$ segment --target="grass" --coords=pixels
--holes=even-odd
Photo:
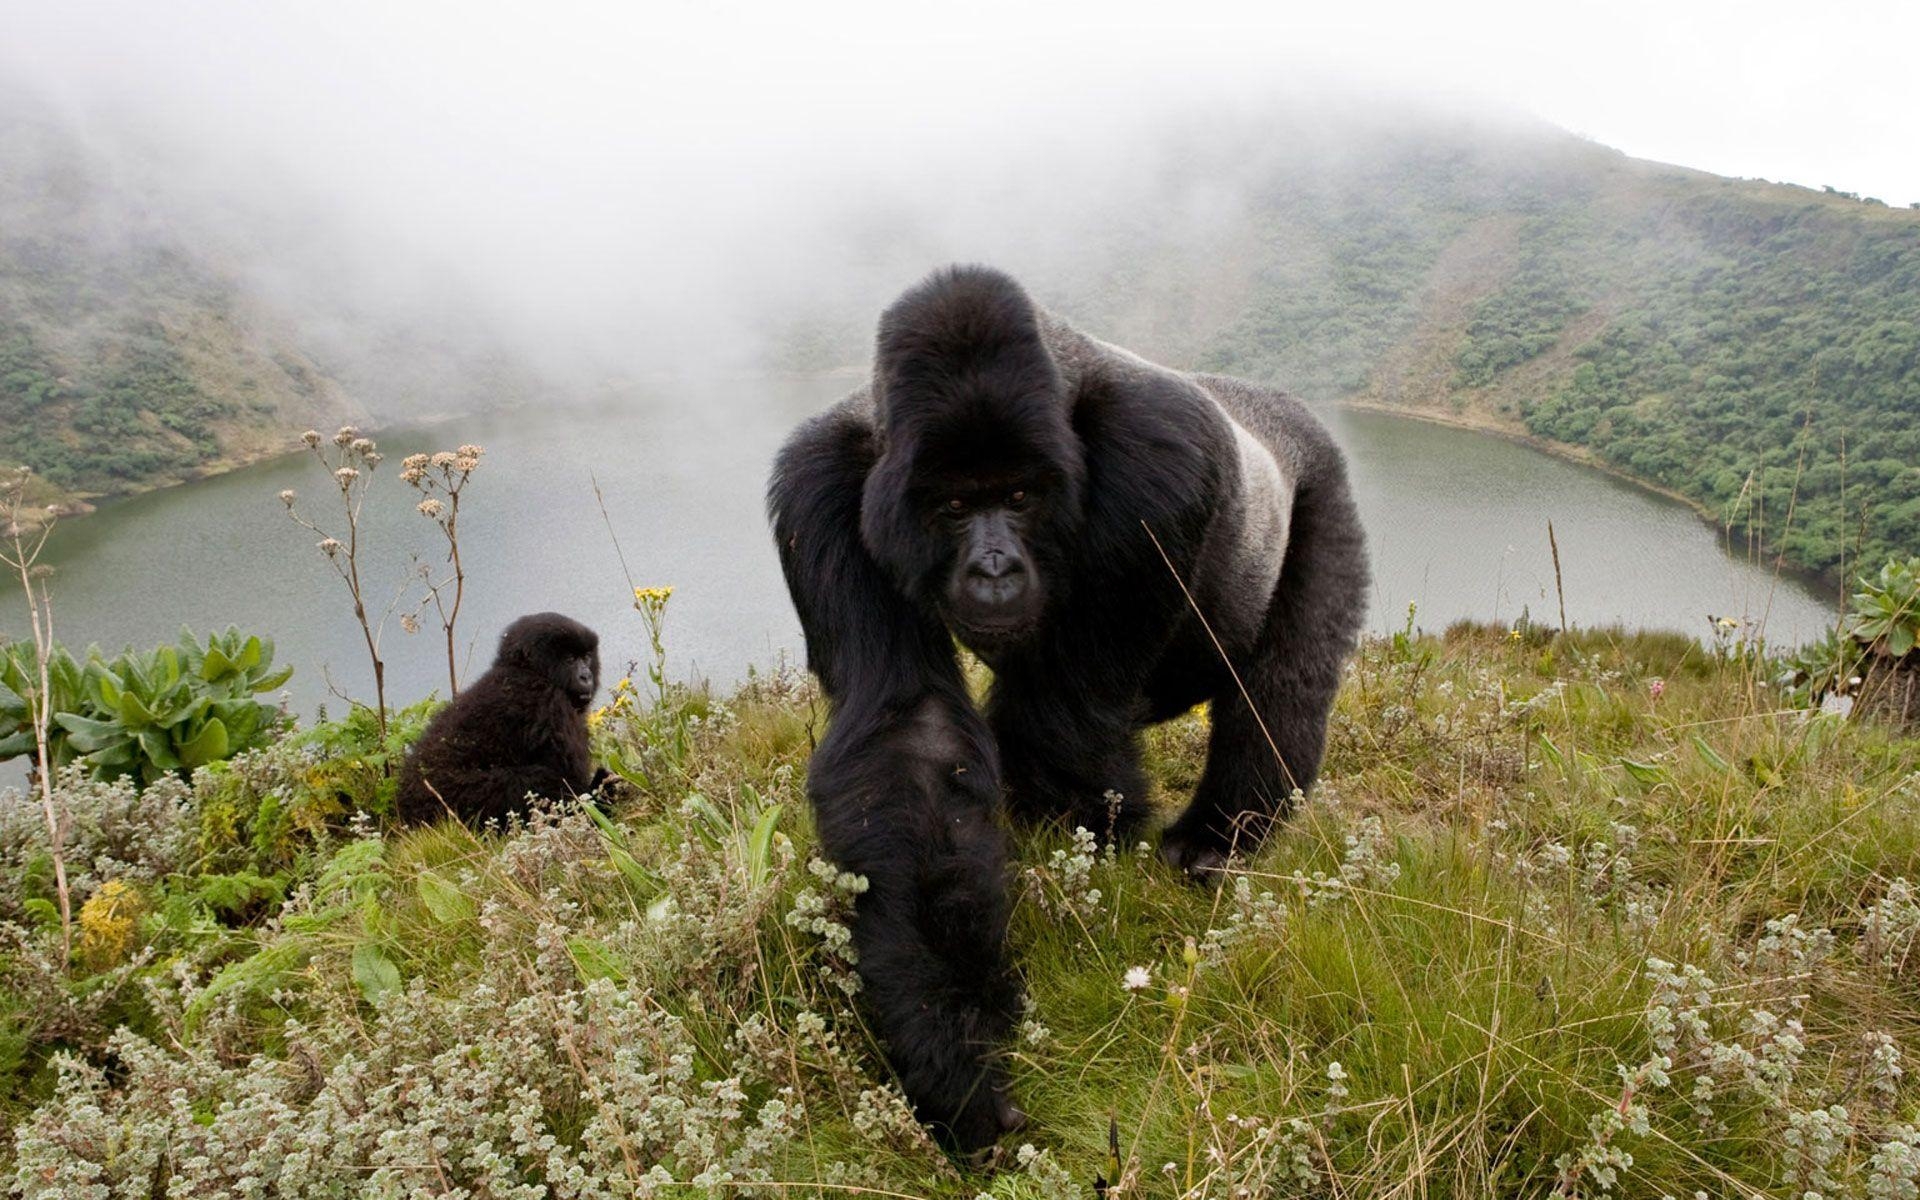
[[[675,691],[663,707],[618,704],[597,722],[599,749],[640,784],[611,814],[547,814],[504,834],[445,827],[384,835],[353,807],[378,808],[379,789],[338,730],[269,751],[174,797],[179,828],[119,839],[75,884],[90,896],[117,878],[144,898],[134,943],[56,988],[25,981],[46,936],[20,911],[6,950],[12,1140],[4,1158],[19,1195],[824,1196],[1042,1197],[1107,1196],[1912,1195],[1920,1170],[1911,1061],[1920,1044],[1920,908],[1903,882],[1920,876],[1920,742],[1796,709],[1769,686],[1767,665],[1671,636],[1593,630],[1560,637],[1466,626],[1368,643],[1339,699],[1324,785],[1294,821],[1217,891],[1185,885],[1146,851],[1095,852],[1062,830],[1021,833],[1013,942],[1032,1006],[1010,1054],[1013,1088],[1033,1122],[988,1168],[948,1160],[906,1113],[862,1024],[842,949],[849,881],[810,867],[803,764],[825,708],[797,675],[762,676],[725,700]],[[1148,760],[1168,813],[1198,778],[1207,726],[1197,713],[1149,733]],[[234,875],[277,879],[285,902],[220,910],[196,881]],[[33,857],[0,857],[32,894]],[[222,842],[196,814],[217,806]]]

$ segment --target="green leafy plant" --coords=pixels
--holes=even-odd
[[[0,761],[35,753],[34,708],[30,700],[39,689],[40,659],[33,644],[25,641],[0,642]],[[53,713],[81,711],[84,694],[85,667],[62,647],[55,646],[47,659],[48,696]],[[64,730],[52,724],[49,729],[49,766],[55,774],[78,754]]]
[[[1862,580],[1860,589],[1852,597],[1853,612],[1846,624],[1846,633],[1871,652],[1891,659],[1901,659],[1911,653],[1920,641],[1920,555],[1903,560],[1891,560],[1883,565],[1877,576]]]
[[[53,734],[49,750],[56,767],[79,759],[96,779],[132,777],[145,784],[169,774],[182,774],[269,742],[284,722],[280,709],[255,697],[284,685],[292,668],[274,669],[272,640],[230,629],[201,641],[184,629],[177,643],[142,652],[129,649],[110,659],[91,649],[84,664],[58,646],[48,657]],[[22,688],[40,669],[31,646],[10,644],[0,648],[0,761],[34,749]]]

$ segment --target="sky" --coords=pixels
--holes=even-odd
[[[346,155],[402,176],[428,137],[435,166],[472,169],[503,153],[522,171],[581,169],[580,154],[614,153],[637,128],[674,147],[676,168],[724,168],[731,152],[810,142],[842,145],[945,134],[971,137],[1036,111],[1095,119],[1102,112],[1317,79],[1442,101],[1511,106],[1637,155],[1737,175],[1839,187],[1902,204],[1920,199],[1920,77],[1911,60],[1920,39],[1920,4],[1888,0],[1822,5],[1776,0],[1615,0],[1608,2],[1370,0],[1336,3],[1091,0],[949,4],[649,0],[616,4],[327,0],[327,3],[0,1],[0,62],[89,99],[112,98],[217,123],[241,138],[300,137],[324,160]]]
[[[0,77],[20,78],[100,126],[130,122],[205,164],[191,187],[279,196],[288,177],[317,209],[377,236],[360,240],[455,262],[529,331],[580,330],[604,313],[608,341],[687,324],[704,288],[716,294],[816,284],[804,267],[720,279],[716,263],[777,263],[816,235],[823,215],[870,214],[877,195],[926,211],[928,198],[991,222],[997,173],[1016,160],[1028,192],[1053,193],[1057,207],[1029,222],[1072,221],[1076,197],[1123,193],[1142,125],[1155,120],[1322,105],[1531,115],[1631,154],[1720,173],[1839,188],[1901,205],[1920,200],[1920,74],[1909,61],[1920,42],[1920,2],[1880,0],[1821,6],[1798,1],[1346,0],[1308,5],[1262,0],[977,0],[961,5],[881,0],[645,0],[623,3],[402,0],[0,0]]]

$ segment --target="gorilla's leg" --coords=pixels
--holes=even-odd
[[[1009,912],[1005,839],[997,819],[998,798],[988,733],[976,714],[931,697],[909,708],[859,723],[861,738],[835,736],[856,726],[844,711],[814,757],[809,780],[822,848],[837,867],[867,877],[868,888],[857,900],[853,934],[867,1013],[909,1100],[945,1143],[963,1151],[985,1147],[1024,1122],[1008,1098],[1000,1058],[1017,1016],[1019,988],[1005,960],[1004,942]]]
[[[805,426],[782,451],[770,496],[782,565],[806,634],[809,662],[833,704],[832,722],[809,764],[808,790],[823,851],[840,869],[866,876],[869,889],[858,898],[853,932],[866,1009],[910,1101],[948,1144],[965,1151],[986,1146],[1021,1120],[1006,1098],[999,1056],[1016,1018],[1018,990],[1005,961],[1004,942],[1008,909],[1005,844],[998,822],[999,775],[991,737],[968,697],[947,631],[912,607],[875,563],[859,537],[862,483],[873,462],[871,430],[837,412]]]
[[[1236,663],[1240,686],[1230,681],[1211,703],[1212,732],[1205,771],[1189,807],[1164,833],[1161,853],[1171,863],[1198,876],[1219,868],[1234,851],[1252,851],[1274,822],[1288,815],[1294,791],[1307,792],[1316,778],[1323,754],[1328,716],[1364,612],[1367,575],[1363,538],[1339,456],[1329,448],[1317,457],[1311,482],[1296,495],[1286,559],[1261,632],[1251,653]]]
[[[1147,778],[1141,767],[1133,703],[1101,700],[1065,673],[1046,679],[1007,675],[996,678],[990,702],[990,718],[999,750],[1012,814],[1025,822],[1063,821],[1070,827],[1085,827],[1104,842],[1124,839],[1140,827],[1151,811]]]
[[[527,811],[529,793],[557,802],[591,790],[589,780],[572,778],[566,771],[548,764],[530,764],[486,770],[458,767],[422,770],[419,792],[408,789],[401,794],[399,818],[408,823],[428,823],[450,816],[467,820],[476,826]]]

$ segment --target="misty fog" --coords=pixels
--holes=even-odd
[[[240,278],[286,319],[377,422],[440,414],[498,401],[616,396],[631,377],[778,368],[794,337],[819,341],[811,364],[857,365],[864,326],[883,299],[938,261],[989,260],[1023,275],[1042,298],[1072,311],[1097,293],[1106,322],[1177,362],[1210,320],[1209,294],[1232,286],[1185,264],[1232,261],[1252,236],[1248,206],[1284,202],[1276,189],[1393,187],[1392,172],[1369,169],[1436,145],[1512,146],[1521,160],[1539,152],[1550,129],[1470,80],[1477,63],[1425,56],[1419,23],[1394,15],[1371,45],[1330,27],[1312,36],[1246,34],[1250,10],[1189,18],[1171,41],[1148,7],[1114,10],[1100,24],[991,5],[952,23],[917,22],[879,5],[833,9],[672,5],[622,12],[560,7],[536,16],[478,6],[251,6],[15,6],[0,53],[1,117],[55,131],[42,146],[76,158],[110,197],[87,236],[116,239],[115,222],[161,231]],[[1319,270],[1308,238],[1287,269]]]

